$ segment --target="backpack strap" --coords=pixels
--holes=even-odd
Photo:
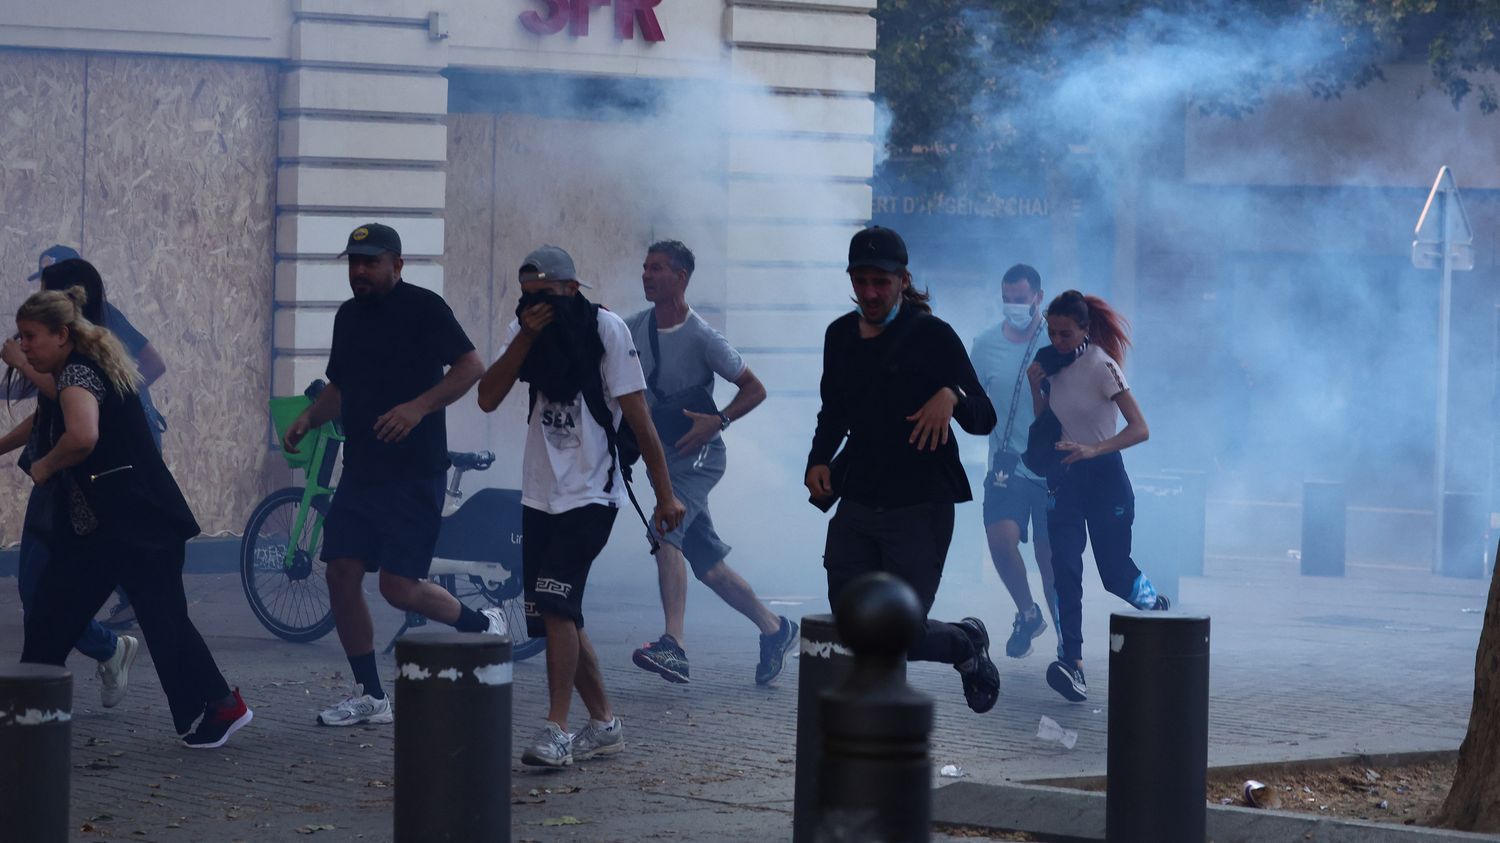
[[[645,529],[653,556],[659,549],[660,545],[633,489],[630,466],[620,464],[618,456],[618,430],[604,396],[602,378],[597,364],[590,368],[582,388],[584,402],[594,420],[605,432],[611,460],[609,475],[605,488],[606,493],[612,491],[615,471],[618,467],[629,498]],[[595,319],[599,307],[595,304]]]

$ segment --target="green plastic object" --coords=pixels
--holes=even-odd
[[[284,397],[274,397],[269,400],[270,410],[278,444],[284,441],[286,431],[299,415],[310,406],[312,400],[302,395]],[[294,454],[282,449],[282,454],[291,468],[306,468],[309,464],[319,438],[325,432],[320,429],[309,431],[309,433],[299,445],[299,452]]]

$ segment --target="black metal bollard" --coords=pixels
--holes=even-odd
[[[854,652],[852,670],[841,686],[824,693],[820,707],[824,744],[819,790],[818,843],[924,843],[930,839],[932,776],[928,742],[933,723],[932,699],[909,688],[905,681],[905,655],[920,633],[924,616],[913,589],[892,575],[880,573],[864,575],[849,586],[836,608],[840,635]]]
[[[512,705],[512,643],[507,636],[450,632],[405,635],[396,641],[396,691],[394,840],[398,843],[458,842],[467,843],[507,843],[511,839],[510,790]]]
[[[823,750],[823,735],[819,718],[819,705],[823,692],[843,682],[852,667],[852,654],[841,644],[833,614],[806,615],[801,619],[795,771],[793,843],[813,843],[818,825],[818,782]]]
[[[71,705],[72,677],[66,669],[57,666],[20,663],[0,665],[0,819],[0,840],[25,841],[29,843],[66,843],[70,838]]]
[[[1302,575],[1343,577],[1345,572],[1347,520],[1347,504],[1345,484],[1337,482],[1305,481],[1304,486],[1300,571]]]
[[[1109,668],[1106,827],[1107,843],[1138,843],[1142,841],[1204,841],[1206,829],[1206,789],[1210,628],[1209,617],[1159,612],[1129,612],[1111,614]]]

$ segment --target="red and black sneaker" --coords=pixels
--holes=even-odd
[[[224,705],[210,705],[196,729],[188,735],[182,738],[183,745],[189,748],[202,749],[211,749],[223,746],[232,734],[253,720],[253,713],[246,705],[241,697],[239,689],[235,688],[232,694],[232,704]]]

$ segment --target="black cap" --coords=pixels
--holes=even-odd
[[[400,257],[402,253],[400,237],[394,229],[383,224],[371,222],[356,228],[349,236],[345,250],[337,257],[341,258],[351,254],[373,256],[388,252]]]
[[[906,246],[900,235],[890,229],[879,226],[872,226],[855,234],[851,240],[849,248],[849,263],[847,271],[851,271],[859,267],[871,266],[889,272],[903,272],[907,269],[908,255]]]
[[[38,259],[38,270],[27,277],[27,281],[35,281],[39,279],[44,269],[51,265],[65,260],[81,258],[77,250],[59,243],[48,248],[41,253]]]

